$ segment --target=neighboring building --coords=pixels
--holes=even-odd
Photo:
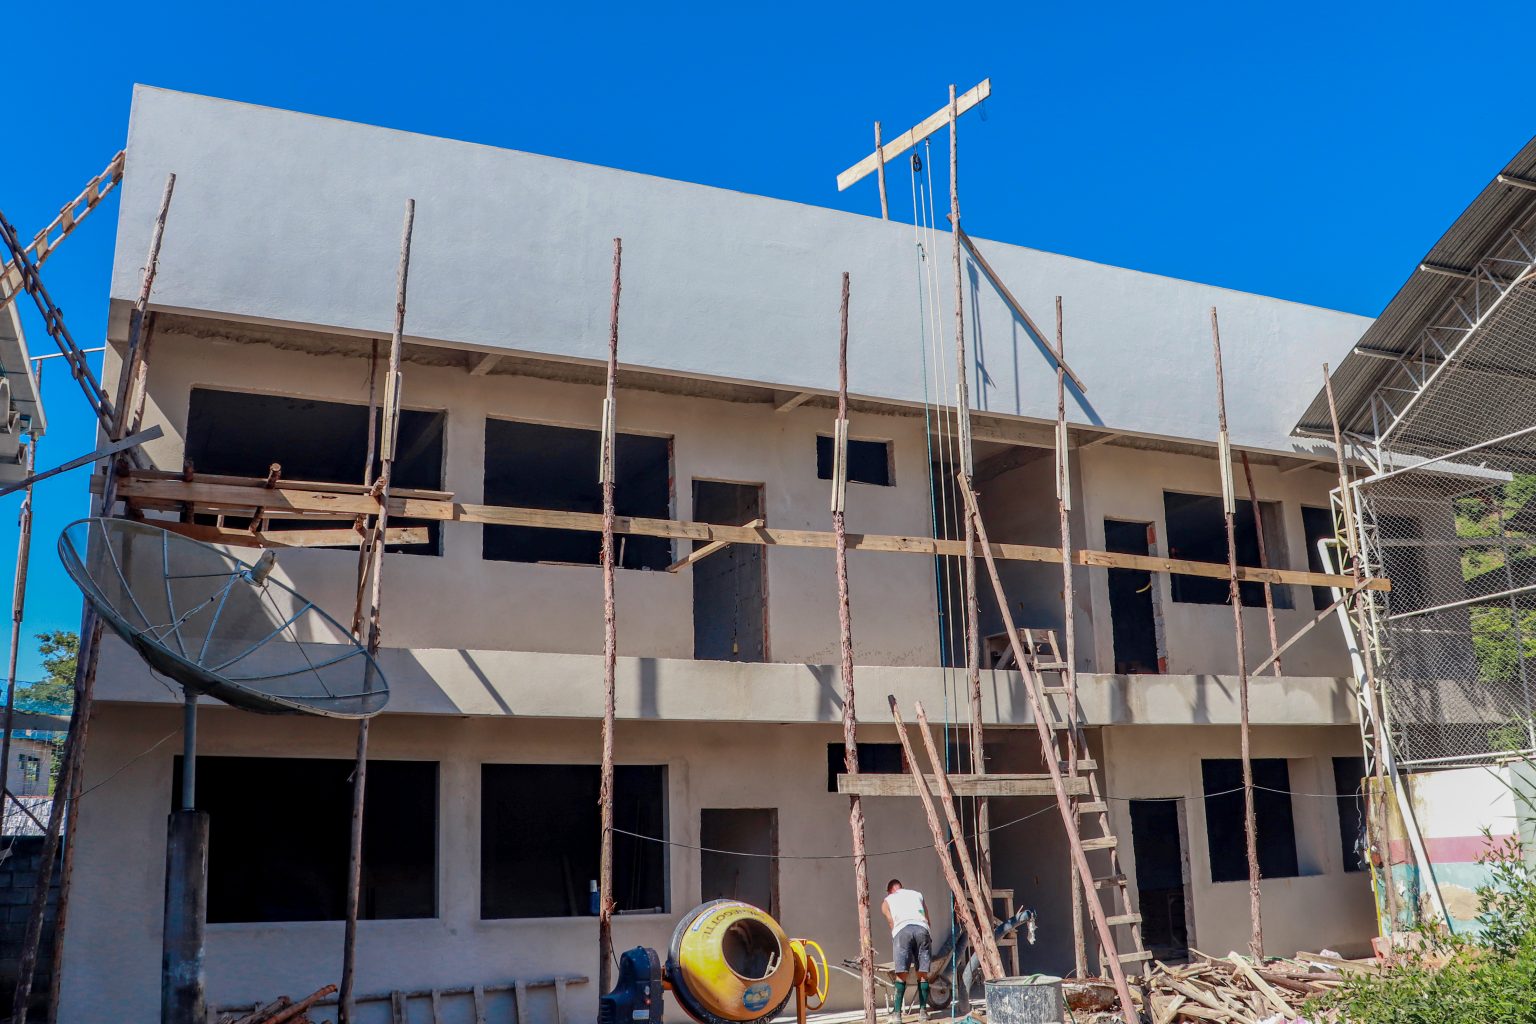
[[[354,481],[364,461],[370,344],[390,334],[401,206],[415,197],[399,483],[474,503],[593,510],[613,237],[624,238],[617,504],[624,515],[829,530],[828,489],[817,459],[833,424],[839,272],[852,271],[850,531],[926,536],[949,520],[943,413],[924,403],[952,393],[930,374],[953,358],[952,310],[928,339],[912,226],[592,166],[142,87],[135,92],[112,292],[111,379],[165,173],[178,175],[157,281],[148,419],[166,432],[147,449],[159,468],[260,476],[276,461],[287,479]],[[598,970],[587,882],[596,877],[603,603],[593,535],[452,523],[432,527],[428,543],[384,559],[384,663],[393,697],[372,726],[359,991],[431,987]],[[630,536],[618,575],[617,944],[665,946],[678,915],[705,897],[728,893],[766,903],[792,933],[817,938],[835,961],[858,952],[851,863],[807,857],[848,852],[847,799],[830,791],[840,753],[836,579],[828,550],[733,547],[678,574],[663,571],[686,547]],[[1076,545],[1225,561],[1207,310],[1221,310],[1232,440],[1251,459],[1271,564],[1307,569],[1335,480],[1329,449],[1288,438],[1324,363],[1344,355],[1367,319],[982,240],[987,257],[1030,310],[1064,296],[1069,358],[1089,389],[1070,403]],[[1231,612],[1221,580],[1079,569],[1074,614],[1084,714],[1153,946],[1242,949],[1249,931],[1236,769],[1238,708]],[[338,977],[354,725],[329,719],[261,717],[210,704],[199,720],[199,803],[213,818],[207,951],[210,1001],[222,1005],[307,992]],[[180,703],[122,643],[103,648],[80,820],[59,1019],[149,1018],[158,1004],[165,816],[172,800]],[[1275,954],[1322,946],[1363,952],[1375,930],[1369,883],[1352,855],[1361,747],[1342,636],[1321,627],[1251,685],[1267,941]],[[966,299],[978,488],[993,541],[1056,546],[1053,366],[984,278],[969,274]],[[884,696],[962,721],[964,688],[940,622],[954,603],[928,556],[855,552],[849,557],[861,738],[873,768],[901,769]],[[1040,944],[1022,948],[1023,969],[1062,973],[1072,966],[1066,843],[1047,799],[1009,797],[991,806],[994,833],[995,883],[1040,914]],[[872,877],[900,877],[942,907],[944,889],[915,800],[866,799]],[[989,770],[1040,771],[1040,749],[1014,672],[985,672]],[[280,577],[343,619],[352,609],[356,552],[282,551]],[[1002,571],[1020,626],[1062,628],[1060,567],[1009,561]],[[1288,637],[1328,602],[1309,589],[1276,587],[1278,633]],[[1268,650],[1261,606],[1244,612],[1252,661]],[[1256,565],[1254,517],[1240,502],[1240,545]],[[595,1013],[596,984],[571,990],[573,1014]],[[746,865],[697,847],[779,853]],[[837,977],[831,1005],[855,1003],[856,985]],[[984,595],[982,632],[1002,628]]]
[[[36,377],[16,306],[13,300],[0,309],[0,486],[23,479],[24,450],[21,439],[28,434],[39,438],[47,429]],[[4,285],[0,283],[0,295],[7,294]],[[31,302],[28,298],[20,297],[20,301]]]
[[[25,737],[15,737],[11,744],[12,763],[9,769],[7,787],[16,796],[27,797],[49,794],[54,756],[54,745],[44,740]]]

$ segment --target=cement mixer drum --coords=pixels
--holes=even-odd
[[[796,960],[790,940],[775,920],[761,909],[742,902],[722,899],[706,903],[684,916],[674,932],[667,955],[666,978],[675,998],[689,1016],[705,1024],[749,1024],[775,1017],[796,990]]]

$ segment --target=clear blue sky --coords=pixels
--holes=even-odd
[[[1081,257],[1374,316],[1449,222],[1536,129],[1519,98],[1529,86],[1517,44],[1536,30],[1536,12],[1514,4],[939,4],[485,5],[311,4],[14,4],[4,22],[15,74],[5,107],[0,207],[28,238],[123,144],[134,81],[563,157],[865,213],[879,213],[872,181],[839,195],[833,175],[870,149],[872,120],[899,131],[942,105],[947,84],[995,83],[983,118],[968,114],[961,133],[961,209],[972,233]],[[71,237],[44,275],[82,345],[103,337],[116,202]],[[79,601],[53,550],[60,527],[87,509],[81,472],[41,486],[26,633],[77,626]],[[45,465],[90,449],[94,431],[77,389],[52,360],[44,389],[51,429],[41,448]],[[12,575],[18,496],[0,499],[0,579]],[[52,349],[27,301],[22,308],[34,353]],[[22,649],[23,679],[38,671],[33,644]],[[893,216],[904,217],[904,174],[893,189]]]

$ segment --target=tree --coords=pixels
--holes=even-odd
[[[28,686],[25,696],[35,702],[67,708],[73,705],[74,687],[79,647],[79,635],[73,632],[60,630],[38,634],[39,650],[47,677]]]

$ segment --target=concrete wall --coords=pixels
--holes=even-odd
[[[37,887],[38,874],[42,864],[42,836],[14,836],[6,841],[6,856],[0,860],[0,1013],[10,1014],[14,1007],[14,992],[20,973],[19,956]],[[33,1014],[45,1014],[54,966],[53,956],[59,885],[61,850],[54,867],[29,1005]]]
[[[389,555],[385,589],[405,594],[452,593],[453,601],[385,601],[389,646],[592,653],[601,650],[600,575],[595,567],[497,562],[481,558],[481,526],[455,523],[442,529],[443,556]],[[673,516],[691,518],[691,481],[697,478],[763,483],[769,524],[788,528],[827,529],[826,482],[816,478],[815,438],[831,422],[826,410],[799,408],[782,414],[765,405],[625,390],[619,400],[620,429],[674,438]],[[162,424],[167,436],[148,446],[158,466],[181,465],[190,391],[201,386],[358,402],[367,400],[366,360],[282,350],[266,344],[219,343],[165,331],[156,336],[148,421]],[[445,487],[464,503],[483,501],[484,427],[488,416],[595,428],[602,400],[599,387],[508,375],[473,376],[458,368],[411,365],[406,368],[405,394],[410,408],[447,409]],[[1163,490],[1217,493],[1215,459],[1099,445],[1076,452],[1074,535],[1079,546],[1103,548],[1105,517],[1154,522],[1163,545]],[[933,564],[923,556],[854,552],[850,560],[856,650],[863,665],[932,665],[938,663]],[[837,659],[835,587],[828,551],[775,547],[767,551],[770,660],[829,665]],[[895,486],[849,485],[849,529],[862,532],[927,535],[931,527],[927,446],[920,418],[855,412],[853,434],[893,441]],[[691,573],[624,571],[618,574],[621,654],[663,658],[692,657]],[[993,540],[1053,546],[1060,542],[1049,457],[1000,475],[982,486],[983,507]],[[1228,607],[1172,603],[1170,576],[1155,576],[1172,674],[1233,673],[1236,668]],[[1253,469],[1261,498],[1281,504],[1284,551],[1270,554],[1276,565],[1306,568],[1301,505],[1326,506],[1330,476],[1314,469],[1288,473],[1260,464]],[[345,551],[285,551],[279,558],[279,576],[332,612],[350,607],[355,559]],[[1018,625],[1061,627],[1061,568],[1047,564],[1003,562],[1001,570]],[[1080,669],[1109,671],[1114,665],[1106,573],[1082,568],[1075,574]],[[1331,622],[1320,626],[1284,656],[1286,674],[1298,676],[1344,675],[1349,668],[1341,637]],[[1314,617],[1309,590],[1293,587],[1294,609],[1276,611],[1282,640]],[[1264,612],[1253,608],[1245,614],[1252,665],[1268,650]],[[982,578],[983,634],[1001,630],[988,582]],[[118,357],[112,352],[107,377],[115,375]]]
[[[1082,484],[1077,497],[1085,522],[1087,547],[1103,549],[1105,518],[1153,523],[1156,533],[1155,554],[1168,555],[1163,491],[1221,495],[1219,471],[1214,459],[1101,445],[1080,450]],[[1162,613],[1169,673],[1236,673],[1236,665],[1231,606],[1173,602],[1171,575],[1153,574],[1155,596]],[[1306,469],[1285,473],[1272,466],[1254,464],[1252,470],[1259,500],[1281,504],[1284,551],[1269,553],[1271,566],[1306,570],[1306,543],[1301,506],[1328,507],[1328,491],[1337,481],[1325,469]],[[1348,655],[1338,626],[1331,619],[1320,624],[1281,657],[1285,675],[1343,675],[1349,672]],[[1089,577],[1092,608],[1102,611],[1091,620],[1091,642],[1101,672],[1114,665],[1107,573],[1094,571]],[[1276,609],[1276,630],[1282,643],[1316,616],[1309,588],[1292,587],[1293,609]],[[1243,612],[1250,668],[1269,653],[1266,614],[1261,605]],[[1236,468],[1238,497],[1248,498],[1240,465]]]
[[[390,555],[385,562],[385,642],[392,647],[489,649],[592,653],[602,651],[601,574],[597,567],[484,561],[478,524],[453,524],[443,528],[443,556]],[[617,400],[619,429],[674,438],[674,517],[691,519],[691,481],[696,478],[763,483],[768,524],[793,529],[830,530],[829,484],[816,476],[815,439],[834,419],[827,410],[801,408],[778,414],[768,405],[676,397],[626,388]],[[162,424],[166,437],[147,446],[157,466],[181,466],[190,390],[202,386],[367,403],[367,360],[284,351],[265,345],[222,344],[157,332],[146,422]],[[447,410],[445,487],[464,503],[483,501],[485,419],[497,417],[597,429],[601,414],[602,388],[506,375],[472,376],[461,369],[412,365],[405,367],[404,401],[411,408]],[[931,560],[911,555],[852,552],[849,559],[859,661],[871,664],[937,664],[937,634]],[[775,661],[829,664],[838,661],[837,588],[831,553],[824,549],[771,548],[767,555],[770,657]],[[894,442],[895,487],[850,484],[847,499],[849,531],[929,535],[927,447],[920,418],[853,413],[851,433]],[[616,574],[621,654],[692,658],[692,575],[633,570]],[[277,574],[333,614],[351,608],[357,556],[344,550],[283,551]],[[107,377],[115,377],[118,360],[114,351]]]
[[[596,924],[594,919],[479,920],[479,766],[485,762],[597,762],[597,723],[384,716],[373,723],[370,753],[377,758],[431,759],[440,761],[438,918],[360,923],[359,992],[501,981],[567,972],[585,972],[594,982],[572,990],[572,1021],[595,1015]],[[60,1021],[152,1020],[157,1005],[166,810],[171,797],[174,742],[151,746],[179,727],[177,710],[106,704],[100,707],[93,725],[81,822]],[[846,859],[797,860],[792,857],[850,852],[847,799],[825,791],[826,744],[842,740],[837,726],[740,726],[625,722],[616,737],[619,762],[668,765],[668,831],[672,842],[697,846],[700,807],[778,807],[782,920],[789,932],[818,939],[834,962],[858,952],[852,864]],[[310,991],[338,977],[342,943],[341,922],[215,925],[209,926],[207,969],[211,1002],[236,1003]],[[201,754],[350,758],[356,741],[354,725],[317,719],[271,720],[212,707],[200,719]],[[864,802],[871,873],[878,887],[892,875],[928,893],[939,939],[946,933],[947,899],[916,800],[871,798]],[[641,943],[665,949],[677,916],[698,902],[700,855],[681,845],[669,853],[670,913],[617,918],[615,940],[621,950]],[[1011,833],[998,884],[1017,884],[1026,901],[1034,865],[1030,836],[1060,832],[1043,814]],[[998,738],[999,764],[1026,760],[1032,737],[1017,731]],[[1058,920],[1046,945],[1027,951],[1025,966],[1060,961],[1064,931]],[[857,1000],[857,984],[837,974],[830,1005],[845,1008]],[[874,934],[881,959],[889,956],[889,940],[876,909]],[[553,1019],[548,991],[533,998],[536,1020]],[[890,726],[861,730],[861,741],[892,742]]]
[[[630,365],[825,392],[835,387],[839,274],[852,270],[850,389],[855,394],[921,404],[924,392],[914,246],[908,225],[560,160],[138,86],[132,110],[112,291],[119,308],[137,294],[143,253],[167,172],[179,175],[153,298],[157,306],[387,335],[391,326],[402,210],[407,196],[417,199],[408,334],[445,343],[600,361],[605,353],[613,237],[625,239],[622,360]],[[1064,296],[1073,366],[1091,390],[1068,404],[1072,421],[1143,433],[1214,440],[1214,376],[1209,370],[1209,307],[1220,307],[1233,442],[1282,451],[1318,449],[1288,435],[1316,389],[1316,366],[1342,357],[1368,324],[1364,318],[990,242],[980,242],[988,258],[1037,321],[1046,324],[1054,295]],[[1054,377],[1043,339],[1032,338],[971,266],[966,301],[975,407],[1001,414],[1054,418]],[[936,258],[948,258],[949,240],[940,236]],[[947,289],[937,299],[953,315]]]
[[[1252,731],[1252,755],[1256,758],[1288,758],[1300,877],[1264,879],[1261,883],[1265,952],[1271,955],[1291,955],[1300,950],[1315,951],[1325,946],[1350,955],[1368,955],[1375,924],[1369,873],[1345,872],[1330,757],[1361,755],[1358,729],[1340,725],[1332,728],[1259,727]],[[1189,922],[1189,944],[1216,955],[1246,950],[1250,932],[1248,882],[1212,883],[1204,806],[1201,758],[1239,758],[1239,736],[1236,728],[1105,728],[1103,742],[1112,817],[1128,874],[1135,883],[1135,860],[1127,799],[1183,797],[1194,918]]]

